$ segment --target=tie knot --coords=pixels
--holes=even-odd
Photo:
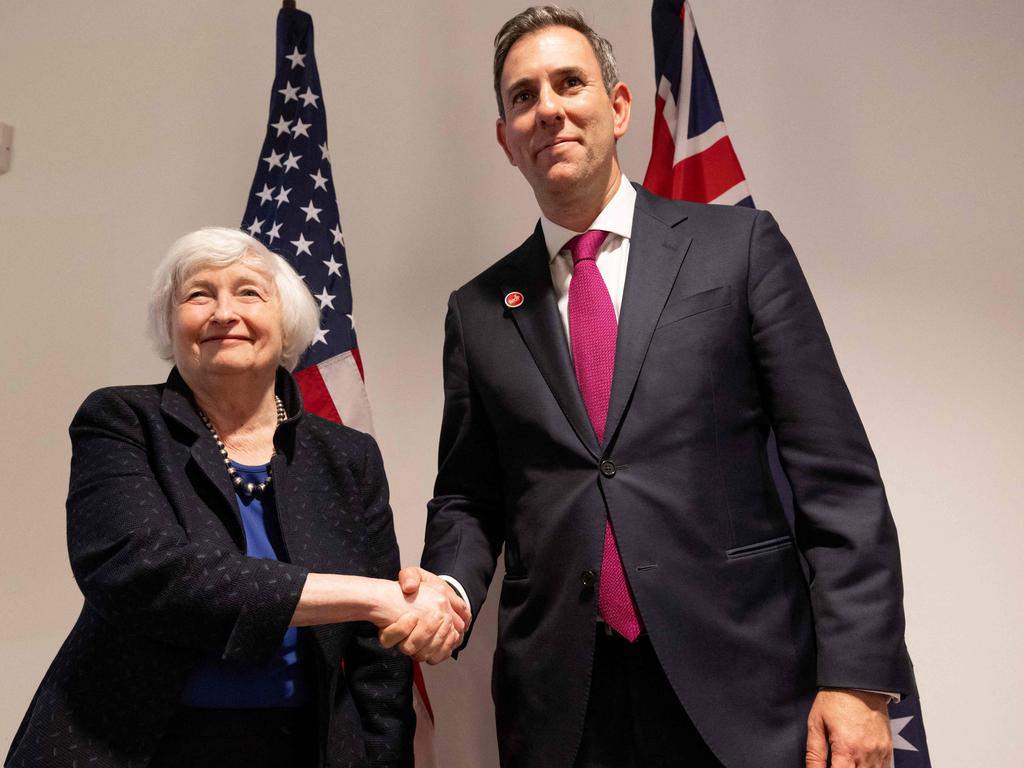
[[[608,231],[598,230],[590,230],[580,235],[577,235],[568,242],[565,247],[570,251],[573,259],[574,265],[582,260],[595,260],[601,246],[608,235]]]

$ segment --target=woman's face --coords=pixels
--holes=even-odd
[[[281,306],[273,279],[252,261],[244,260],[227,267],[201,269],[187,278],[174,298],[171,322],[174,360],[186,381],[197,381],[206,376],[275,370],[281,359],[283,342]]]

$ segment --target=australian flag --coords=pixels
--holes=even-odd
[[[753,201],[742,170],[727,131],[717,95],[694,22],[690,0],[653,0],[652,21],[657,89],[651,156],[644,183],[646,189],[665,197],[699,202],[753,207]],[[894,768],[931,768],[918,698],[910,696],[889,706],[894,752]],[[779,463],[776,443],[772,434],[767,445],[768,459],[779,495],[792,521],[792,493]]]
[[[372,434],[372,417],[365,389],[353,315],[352,289],[346,248],[333,181],[324,103],[314,52],[314,35],[311,15],[287,6],[278,12],[276,47],[276,72],[271,94],[268,125],[241,227],[289,262],[304,279],[320,306],[320,326],[314,341],[297,366],[296,375],[307,411]],[[419,664],[415,664],[413,705],[417,717],[414,748],[417,768],[430,768],[436,764],[433,743],[433,717]]]

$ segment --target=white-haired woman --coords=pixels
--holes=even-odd
[[[161,353],[175,364],[165,384],[101,389],[88,397],[70,425],[73,453],[67,510],[70,563],[86,601],[80,616],[41,684],[8,753],[7,766],[411,766],[411,668],[406,658],[378,643],[377,629],[414,613],[434,636],[429,648],[438,660],[457,644],[465,624],[444,596],[427,588],[408,599],[393,580],[400,565],[381,458],[372,437],[304,413],[292,369],[318,329],[319,309],[300,277],[280,258],[238,230],[207,228],[178,239],[157,270],[151,302],[151,328]]]

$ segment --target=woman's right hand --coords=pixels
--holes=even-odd
[[[433,664],[439,663],[450,657],[453,650],[459,647],[471,617],[467,606],[443,580],[429,573],[430,578],[422,578],[414,585],[388,582],[389,604],[398,605],[392,589],[396,590],[406,608],[391,621],[380,625],[380,642],[385,647],[397,647],[400,651],[418,661]]]

